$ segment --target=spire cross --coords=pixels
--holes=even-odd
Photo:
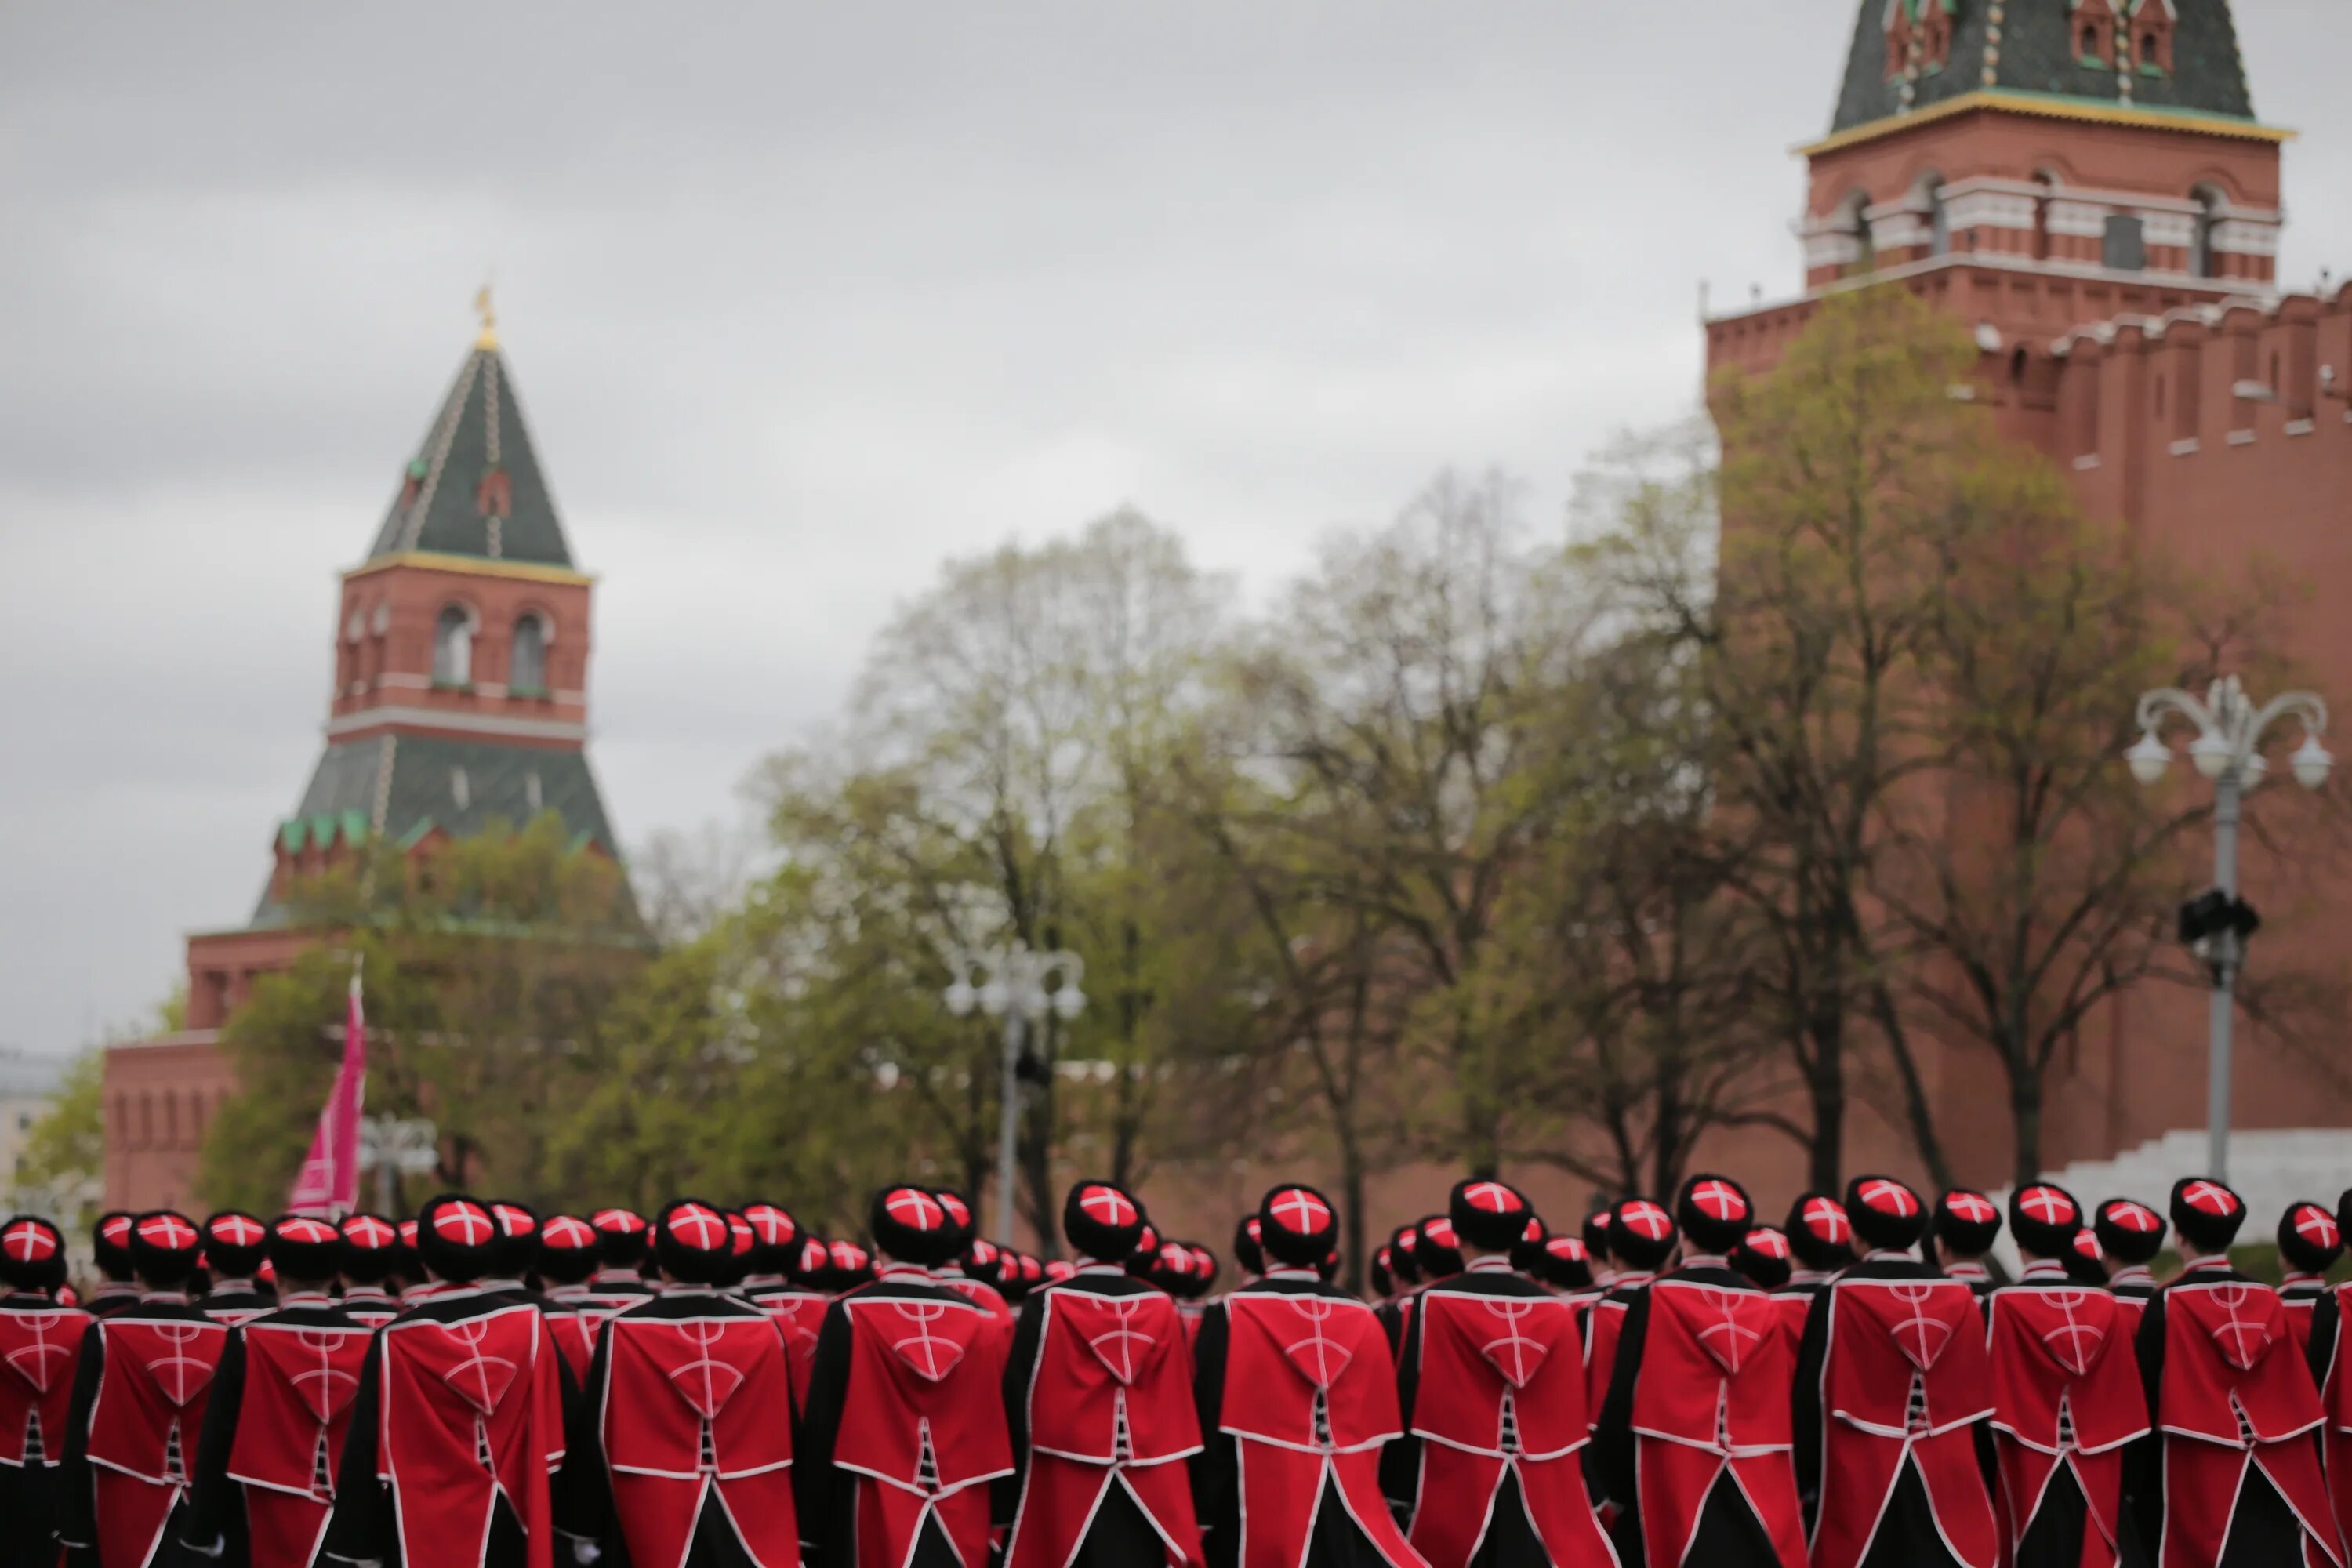
[[[486,279],[474,297],[474,307],[480,321],[480,328],[476,345],[478,349],[495,350],[499,345],[491,284]]]

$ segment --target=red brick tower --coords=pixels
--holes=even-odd
[[[257,976],[285,967],[317,934],[290,924],[285,900],[292,883],[387,841],[414,858],[499,820],[517,826],[554,810],[583,847],[617,858],[618,846],[584,752],[593,580],[576,569],[484,301],[484,325],[400,481],[364,561],[342,575],[334,623],[332,682],[324,752],[296,809],[273,833],[270,878],[247,926],[190,936],[186,1032],[109,1052],[107,1073],[107,1202],[133,1209],[187,1202],[205,1126],[235,1085],[214,1040]]]
[[[2271,632],[2341,713],[2352,710],[2352,621],[2332,608],[2352,595],[2352,289],[2320,297],[2276,291],[2283,131],[2257,121],[2227,0],[1862,0],[1829,135],[1800,150],[1809,162],[1801,297],[1706,322],[1709,373],[1769,368],[1801,330],[1822,295],[1895,279],[1966,322],[1980,347],[1973,395],[1990,404],[2004,432],[2040,447],[2070,471],[2087,511],[2123,523],[2143,546],[2223,582],[2255,563],[2312,589],[2310,604],[2282,605]],[[2111,1159],[2172,1131],[2203,1128],[2204,996],[2146,984],[2096,1018],[2053,1092],[2044,1149],[2052,1163]],[[2247,859],[2248,889],[2270,921],[2254,961],[2336,971],[2352,899],[2343,868],[2298,867],[2257,849]],[[2236,1059],[2236,1125],[2252,1131],[2352,1127],[2352,1103],[2336,1077],[2266,1044],[2257,1028]],[[1940,1121],[1958,1129],[2003,1126],[1982,1066],[1963,1055],[1939,1065]],[[2007,1150],[1960,1148],[1969,1175],[1997,1182],[2006,1171]],[[2294,837],[2292,801],[2257,806]]]

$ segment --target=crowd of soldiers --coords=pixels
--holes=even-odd
[[[2288,1280],[2273,1289],[2230,1266],[2246,1205],[2219,1181],[2177,1183],[2166,1212],[2120,1197],[2087,1212],[2061,1186],[1924,1195],[1885,1175],[1798,1198],[1776,1227],[1731,1178],[1700,1174],[1667,1201],[1631,1197],[1556,1233],[1507,1183],[1464,1180],[1443,1212],[1395,1231],[1369,1261],[1374,1300],[1338,1288],[1339,1213],[1312,1186],[1276,1185],[1234,1230],[1231,1289],[1209,1248],[1159,1236],[1136,1196],[1103,1180],[1073,1185],[1061,1221],[1074,1260],[1046,1264],[980,1240],[961,1195],[906,1184],[872,1199],[866,1247],[809,1234],[779,1205],[673,1201],[650,1220],[625,1209],[542,1218],[525,1205],[447,1194],[410,1219],[110,1214],[95,1227],[96,1289],[77,1300],[56,1226],[18,1215],[0,1237],[0,1568],[335,1567],[982,1568],[1529,1568],[1540,1564],[1720,1568],[2344,1568],[2352,1503],[2352,1389],[2338,1362],[2340,1299],[2325,1280],[2351,1214],[2297,1203],[2277,1226]],[[1986,1263],[2005,1220],[2022,1268],[1999,1283]],[[2161,1285],[2150,1271],[2169,1235],[2181,1266]]]

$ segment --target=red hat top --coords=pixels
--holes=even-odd
[[[19,1215],[0,1225],[0,1281],[17,1290],[46,1291],[63,1284],[66,1275],[66,1258],[62,1235],[51,1222],[37,1216]]]
[[[1259,1244],[1270,1260],[1298,1268],[1315,1268],[1331,1253],[1338,1237],[1338,1213],[1331,1202],[1316,1189],[1299,1183],[1276,1185],[1265,1193],[1257,1210]]]

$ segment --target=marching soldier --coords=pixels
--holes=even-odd
[[[18,1215],[0,1228],[0,1518],[11,1522],[0,1534],[0,1568],[56,1568],[58,1559],[58,1533],[61,1452],[69,1428],[68,1411],[82,1341],[93,1321],[86,1312],[60,1305],[53,1295],[66,1284],[67,1260],[63,1235],[47,1220]]]
[[[1581,1454],[1591,1436],[1574,1307],[1514,1270],[1510,1258],[1534,1215],[1523,1194],[1501,1182],[1478,1180],[1455,1184],[1447,1221],[1465,1255],[1464,1272],[1425,1289],[1408,1326],[1399,1366],[1399,1398],[1405,1436],[1389,1444],[1381,1462],[1387,1494],[1407,1511],[1410,1542],[1433,1568],[1598,1568],[1613,1561],[1585,1489]]]
[[[1934,1227],[1936,1245],[1946,1277],[1964,1282],[1981,1300],[1989,1296],[1995,1285],[1985,1261],[2001,1230],[2000,1210],[1984,1193],[1958,1187],[1943,1194],[1937,1202]]]
[[[203,1239],[195,1226],[181,1214],[164,1211],[141,1215],[131,1226],[127,1242],[132,1273],[142,1292],[140,1302],[96,1321],[82,1337],[61,1467],[60,1538],[70,1568],[142,1568],[181,1532],[215,1368],[225,1349],[229,1331],[190,1303],[185,1289],[198,1264]]]
[[[109,1211],[99,1217],[92,1226],[93,1258],[100,1281],[84,1308],[93,1317],[104,1318],[137,1305],[142,1294],[135,1279],[128,1244],[137,1216],[124,1211]]]
[[[194,1486],[184,1540],[196,1558],[228,1568],[307,1568],[316,1555],[331,1509],[338,1465],[352,1419],[351,1405],[368,1355],[372,1332],[333,1304],[328,1292],[344,1264],[342,1237],[335,1225],[315,1218],[285,1215],[269,1226],[265,1247],[279,1282],[278,1308],[232,1329],[214,1375],[198,1451]]]
[[[982,1309],[929,1279],[957,1250],[947,1214],[928,1189],[902,1184],[876,1195],[868,1219],[881,1269],[872,1283],[854,1288],[828,1309],[816,1347],[795,1474],[801,1527],[821,1568],[977,1568],[988,1560],[992,1523],[992,1483],[1013,1470],[1003,1395],[1006,1336]],[[843,1264],[845,1243],[835,1242],[833,1261]]]
[[[934,1271],[934,1281],[980,1306],[1008,1331],[1013,1323],[1013,1311],[995,1287],[967,1273],[963,1263],[976,1238],[971,1208],[959,1194],[939,1189],[933,1194],[948,1215],[957,1253]]]
[[[550,1479],[564,1456],[562,1365],[541,1313],[530,1302],[478,1288],[493,1266],[499,1226],[486,1203],[458,1194],[443,1194],[420,1210],[415,1247],[434,1291],[376,1334],[362,1373],[337,1481],[321,1561],[429,1568],[544,1568],[553,1542]]]
[[[2109,1198],[2096,1206],[2092,1227],[2095,1238],[2109,1266],[2108,1286],[2116,1297],[2137,1314],[2158,1291],[2150,1266],[2163,1247],[2168,1232],[2167,1221],[2151,1207],[2127,1198]]]
[[[2158,1439],[2147,1447],[2136,1487],[2143,1539],[2160,1543],[2160,1568],[2341,1563],[2345,1554],[2313,1436],[2326,1419],[2308,1366],[2294,1344],[2284,1305],[2273,1291],[2231,1268],[2226,1253],[2246,1215],[2237,1193],[2208,1178],[2182,1178],[2173,1188],[2169,1212],[2183,1263],[2183,1271],[2147,1303],[2137,1333],[2137,1356]]]
[[[387,1287],[399,1262],[399,1234],[393,1223],[379,1215],[356,1213],[343,1220],[338,1231],[341,1240],[342,1310],[353,1321],[373,1331],[398,1314],[400,1305]]]
[[[1421,1568],[1421,1559],[1396,1525],[1381,1490],[1378,1450],[1402,1433],[1393,1361],[1372,1310],[1320,1279],[1318,1268],[1336,1246],[1339,1218],[1329,1201],[1311,1187],[1284,1184],[1266,1193],[1256,1216],[1267,1271],[1212,1304],[1196,1344],[1195,1394],[1205,1447],[1194,1463],[1195,1495],[1208,1561],[1215,1568],[1251,1568],[1277,1563],[1290,1568]]]
[[[1914,1257],[1930,1217],[1917,1193],[1893,1178],[1869,1174],[1850,1182],[1844,1205],[1864,1258],[1815,1295],[1804,1331],[1796,1380],[1797,1460],[1801,1493],[1812,1500],[1811,1563],[1821,1568],[1995,1568],[1999,1535],[1976,1448],[1976,1428],[1991,1413],[1983,1320],[1971,1289]]]
[[[543,1289],[538,1300],[554,1342],[576,1386],[584,1388],[600,1331],[611,1312],[593,1296],[589,1283],[601,1262],[600,1238],[588,1220],[571,1215],[556,1215],[546,1219],[539,1228],[536,1267]]]
[[[2352,1305],[2352,1284],[2335,1286],[2315,1310],[2307,1358],[2321,1393],[2323,1417],[2322,1458],[2338,1525],[2352,1518],[2352,1372],[2343,1338],[2347,1307]],[[2341,1194],[2336,1214],[2339,1236],[2347,1222],[2352,1222],[2352,1188]]]
[[[210,1284],[195,1304],[214,1321],[233,1328],[275,1308],[275,1293],[257,1279],[267,1263],[268,1229],[257,1216],[239,1211],[224,1211],[209,1216],[203,1225],[203,1268],[210,1273]]]
[[[491,1203],[488,1209],[499,1228],[491,1246],[491,1260],[488,1273],[478,1284],[485,1293],[503,1294],[538,1303],[538,1294],[528,1282],[539,1258],[541,1222],[534,1209],[517,1202],[501,1200]]]
[[[1674,1218],[1663,1206],[1646,1198],[1631,1197],[1621,1200],[1612,1212],[1606,1230],[1614,1258],[1623,1265],[1586,1313],[1584,1348],[1588,1409],[1595,1421],[1605,1405],[1615,1367],[1616,1349],[1626,1309],[1634,1295],[1652,1281],[1674,1254],[1680,1237]]]
[[[2299,1349],[2310,1344],[2315,1309],[2332,1293],[2324,1277],[2344,1252],[2344,1243],[2333,1212],[2325,1205],[2306,1201],[2291,1204],[2280,1217],[2275,1237],[2284,1269],[2279,1293]]]
[[[1598,1415],[1596,1467],[1619,1511],[1613,1533],[1623,1563],[1663,1568],[1805,1568],[1805,1542],[1791,1456],[1790,1394],[1795,1347],[1771,1299],[1731,1266],[1728,1255],[1754,1231],[1754,1205],[1741,1185],[1717,1174],[1688,1177],[1677,1196],[1675,1219],[1688,1249],[1680,1265],[1646,1286],[1621,1288],[1622,1306],[1607,1403]],[[1628,1226],[1622,1207],[1614,1235],[1645,1235],[1639,1221]]]
[[[1088,1181],[1073,1185],[1066,1198],[1062,1230],[1078,1258],[1071,1279],[1039,1290],[1023,1304],[1003,1384],[1018,1472],[1008,1490],[1016,1500],[1006,1568],[1135,1568],[1147,1563],[1198,1568],[1202,1554],[1186,1461],[1202,1450],[1181,1319],[1171,1298],[1123,1268],[1146,1226],[1135,1199],[1109,1183]]]
[[[599,1237],[600,1267],[591,1282],[591,1295],[610,1311],[618,1311],[654,1293],[642,1276],[651,1240],[644,1217],[626,1208],[614,1207],[599,1210],[591,1218]]]
[[[733,1268],[733,1227],[714,1205],[687,1199],[666,1206],[650,1227],[652,1258],[661,1272],[663,1289],[610,1319],[604,1326],[572,1424],[559,1500],[559,1531],[573,1544],[572,1559],[667,1568],[744,1568],[796,1563],[801,1548],[793,1485],[790,1378],[781,1335],[758,1308],[723,1292],[720,1282]]]
[[[755,1235],[750,1272],[743,1284],[743,1294],[775,1323],[783,1338],[796,1410],[804,1409],[816,1344],[831,1299],[809,1284],[812,1276],[822,1272],[828,1254],[824,1241],[802,1230],[792,1215],[775,1203],[755,1202],[745,1210]]]
[[[1793,1271],[1793,1257],[1787,1235],[1775,1226],[1760,1224],[1748,1230],[1729,1252],[1730,1265],[1755,1287],[1769,1293],[1780,1290],[1788,1284]]]
[[[2081,1226],[2081,1210],[2070,1193],[2053,1184],[2021,1188],[2010,1200],[2010,1227],[2025,1267],[2018,1282],[1993,1292],[1988,1308],[1997,1494],[2006,1563],[2016,1568],[2145,1568],[2145,1557],[2124,1504],[2125,1447],[2150,1430],[2131,1338],[2138,1318],[2105,1290],[2084,1289],[2069,1279],[2063,1261]]]
[[[1836,1197],[1818,1192],[1806,1192],[1793,1201],[1782,1228],[1788,1238],[1792,1257],[1792,1268],[1789,1281],[1780,1290],[1811,1300],[1836,1273],[1854,1262],[1853,1228],[1846,1208]]]

